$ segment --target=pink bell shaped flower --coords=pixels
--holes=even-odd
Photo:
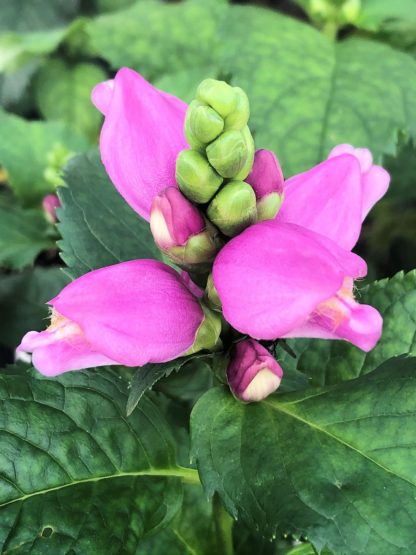
[[[153,260],[139,260],[122,263],[90,272],[66,286],[57,297],[48,302],[53,307],[51,325],[44,332],[27,332],[17,351],[33,352],[33,365],[42,373],[50,376],[87,367],[114,364],[130,366],[141,366],[149,362],[163,362],[181,356],[191,349],[206,318],[205,313],[200,304],[178,273],[163,263]]]
[[[213,229],[207,229],[208,225],[198,208],[194,205],[175,187],[169,187],[157,195],[153,201],[150,219],[150,226],[155,241],[159,248],[164,252],[176,263],[182,266],[191,266],[209,262],[213,260],[217,251],[217,246]]]
[[[101,132],[100,143],[101,158],[108,174],[119,192],[130,206],[144,218],[149,220],[151,206],[155,196],[168,186],[176,186],[175,171],[176,158],[179,152],[188,147],[184,134],[184,123],[187,106],[184,102],[155,88],[136,72],[127,68],[120,69],[113,80],[101,83],[94,88],[91,99],[106,118]]]
[[[252,170],[246,180],[252,187],[256,195],[257,203],[257,220],[260,221],[270,219],[274,219],[280,208],[283,199],[284,185],[284,180],[282,171],[279,162],[274,153],[268,150],[261,149],[256,151]]]
[[[46,219],[51,223],[57,223],[58,220],[56,214],[56,208],[59,208],[61,205],[58,196],[55,194],[49,194],[44,197],[42,202],[42,206]]]
[[[234,395],[239,399],[246,402],[259,401],[265,398],[276,390],[280,385],[283,374],[281,367],[270,353],[261,345],[253,339],[248,338],[235,344],[231,353],[231,359],[227,369],[227,376],[230,387]]]

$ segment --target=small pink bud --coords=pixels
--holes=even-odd
[[[275,391],[280,385],[283,374],[282,368],[268,351],[254,339],[248,338],[237,343],[234,347],[231,356],[231,360],[227,369],[227,375],[230,388],[235,396],[239,399],[246,402],[260,401]]]
[[[252,170],[246,180],[252,187],[256,195],[257,203],[257,221],[261,221],[275,218],[280,208],[283,199],[284,183],[284,177],[279,163],[275,155],[272,151],[260,149],[256,151]]]
[[[56,214],[55,210],[61,206],[60,202],[56,194],[49,194],[44,197],[42,202],[42,206],[47,220],[51,223],[57,223],[58,220]]]
[[[216,238],[217,232],[213,230],[212,225],[208,228],[207,223],[197,207],[193,204],[176,187],[169,187],[155,197],[152,205],[150,219],[150,226],[156,245],[176,263],[184,267],[196,265],[212,261],[218,249]]]

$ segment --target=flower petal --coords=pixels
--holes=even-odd
[[[90,272],[71,283],[54,299],[50,303],[59,313],[80,326],[87,340],[95,351],[99,352],[121,364],[132,366],[140,366],[150,362],[162,362],[173,359],[185,353],[194,342],[196,333],[203,319],[203,311],[198,301],[175,271],[161,262],[150,260],[138,260],[123,263]]]
[[[120,193],[135,211],[148,220],[153,199],[161,191],[169,186],[176,186],[175,173],[175,164],[178,153],[187,146],[183,129],[187,105],[178,99],[156,89],[141,76],[130,69],[124,68],[116,74],[111,100],[107,106],[109,94],[104,86],[94,92],[94,102],[107,113],[101,134],[100,143],[101,157],[109,176]]]
[[[91,95],[91,99],[92,101],[99,111],[101,111],[103,115],[107,115],[108,110],[110,105],[114,89],[114,80],[112,79],[100,83],[93,88]]]
[[[279,220],[299,225],[328,237],[345,249],[351,250],[357,241],[361,230],[362,199],[360,166],[356,158],[348,153],[325,161],[306,172],[295,176],[285,182],[285,199],[277,217]]]
[[[224,316],[228,322],[238,330],[255,338],[272,339],[283,336],[304,322],[312,311],[322,302],[333,296],[340,288],[346,275],[352,268],[363,270],[359,257],[342,249],[329,240],[299,226],[274,220],[262,222],[252,226],[230,241],[220,252],[214,263],[213,275],[214,283],[222,303]]]
[[[33,352],[32,361],[33,366],[40,372],[47,376],[55,376],[68,371],[105,365],[119,364],[119,363],[94,350],[81,333],[67,338],[58,338],[55,333],[46,330],[42,332],[27,332],[17,350],[21,352]]]

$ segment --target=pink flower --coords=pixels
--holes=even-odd
[[[42,373],[50,376],[87,367],[114,364],[130,366],[141,366],[149,362],[164,362],[185,354],[195,341],[197,333],[204,319],[204,313],[198,300],[181,278],[173,269],[160,262],[152,260],[138,260],[123,263],[90,272],[66,286],[57,297],[48,302],[53,308],[51,324],[44,332],[27,332],[18,348],[19,351],[33,352],[33,364]]]
[[[249,338],[236,343],[231,352],[231,359],[227,369],[227,376],[230,387],[235,396],[239,399],[246,402],[259,401],[265,398],[276,390],[280,385],[283,374],[281,367],[270,353],[261,345],[256,341]]]
[[[284,188],[284,180],[282,171],[278,160],[274,153],[268,150],[261,149],[256,151],[252,170],[246,180],[252,187],[256,195],[257,203],[257,220],[274,219],[280,207],[283,200]]]
[[[46,219],[51,223],[57,223],[58,220],[56,214],[56,208],[60,208],[60,202],[56,194],[48,194],[43,198],[42,205]]]

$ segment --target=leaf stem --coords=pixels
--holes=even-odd
[[[224,555],[234,555],[233,540],[233,526],[234,522],[232,518],[225,509],[219,496],[216,492],[213,498],[213,512],[216,531],[218,552]]]

